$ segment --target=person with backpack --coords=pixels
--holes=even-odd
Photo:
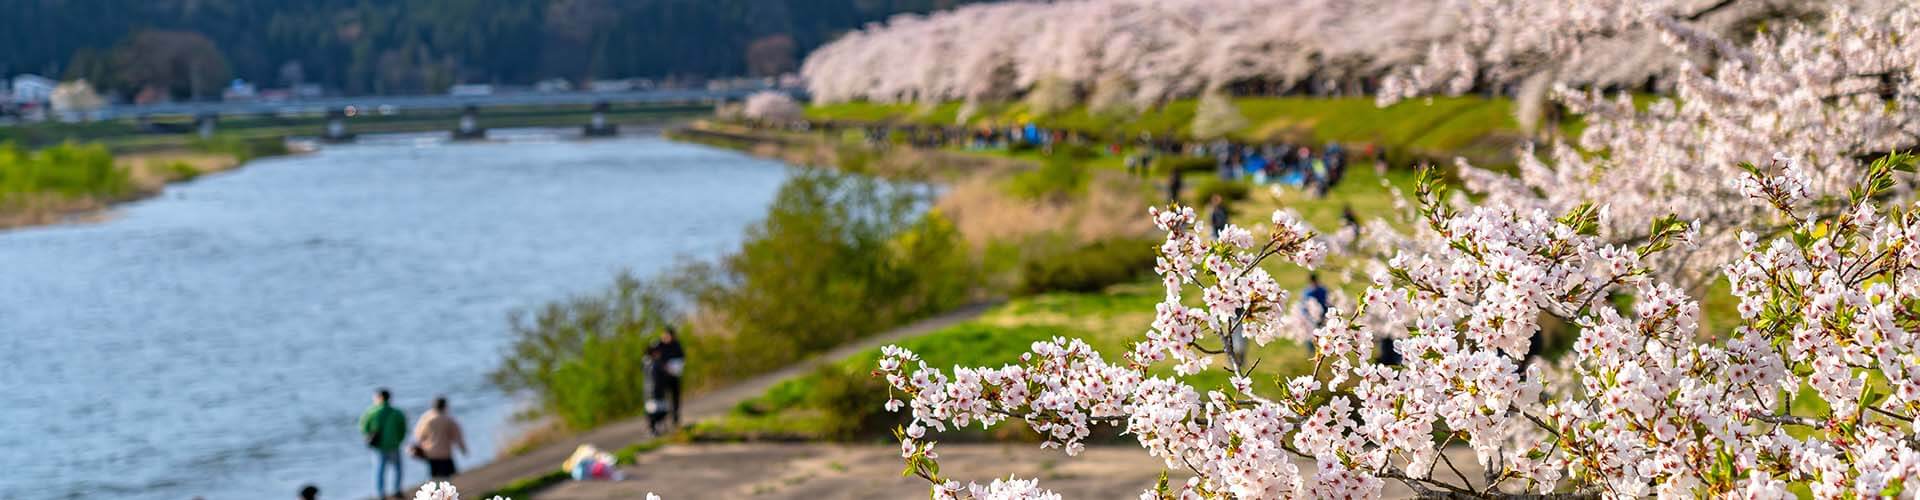
[[[365,412],[360,420],[360,428],[366,443],[375,453],[375,480],[376,492],[380,498],[397,497],[403,494],[402,463],[400,449],[407,437],[406,417],[403,412],[390,404],[391,394],[389,390],[382,388],[375,393],[373,405]],[[386,479],[386,472],[390,467],[393,473],[390,491]]]

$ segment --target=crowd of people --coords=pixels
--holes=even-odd
[[[1150,175],[1159,160],[1181,158],[1211,158],[1219,177],[1228,180],[1246,180],[1257,185],[1284,185],[1306,190],[1322,197],[1344,179],[1353,158],[1373,160],[1376,171],[1384,171],[1386,165],[1385,152],[1370,144],[1361,145],[1358,151],[1351,151],[1341,143],[1329,143],[1316,150],[1312,146],[1282,141],[1244,143],[1222,139],[1210,141],[1184,141],[1176,138],[1143,133],[1137,138],[1125,141],[1098,141],[1076,131],[1050,128],[1031,123],[1008,126],[940,126],[913,124],[888,125],[819,123],[811,126],[828,131],[858,128],[871,147],[887,147],[897,139],[908,145],[921,148],[957,147],[974,150],[1001,149],[1032,149],[1047,155],[1066,145],[1102,148],[1107,154],[1121,156],[1127,172],[1139,176]],[[1169,172],[1169,198],[1177,200],[1181,181],[1174,172]]]
[[[1213,156],[1220,178],[1228,180],[1246,179],[1257,185],[1279,184],[1302,188],[1321,196],[1344,178],[1348,164],[1348,153],[1340,143],[1330,143],[1318,152],[1307,146],[1298,146],[1287,143],[1241,144],[1222,140],[1213,142],[1200,148],[1199,154]],[[1362,154],[1366,157],[1374,157],[1373,146],[1368,144]]]

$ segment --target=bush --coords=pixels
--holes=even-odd
[[[1055,244],[1053,249],[1037,252],[1024,260],[1018,294],[1033,294],[1052,291],[1091,292],[1138,278],[1144,271],[1152,269],[1156,258],[1157,243],[1153,240],[1138,238],[1119,238],[1099,241],[1079,247]]]
[[[765,220],[750,228],[740,251],[715,263],[687,265],[675,273],[673,286],[706,315],[720,320],[729,335],[688,339],[690,355],[706,359],[688,366],[698,385],[783,366],[810,354],[962,304],[974,287],[974,266],[955,226],[937,211],[925,211],[922,190],[825,170],[805,170],[783,186]]]
[[[259,158],[284,155],[288,153],[284,139],[277,137],[244,138],[226,135],[218,135],[207,139],[196,139],[191,143],[196,149],[211,153],[222,153],[230,155],[240,162],[245,162]]]
[[[812,390],[807,396],[807,405],[820,411],[824,415],[823,435],[828,439],[844,441],[865,435],[883,435],[901,420],[900,415],[885,411],[885,404],[889,397],[889,388],[884,381],[864,371],[829,364],[819,367],[811,377]]]
[[[1009,179],[1008,189],[1012,195],[1028,200],[1063,199],[1076,195],[1084,191],[1090,177],[1085,168],[1077,161],[1070,159],[1068,155],[1057,155],[1047,159],[1041,167],[1017,173]]]
[[[1066,144],[1062,145],[1057,145],[1054,150],[1054,155],[1063,157],[1074,160],[1085,161],[1096,159],[1101,156],[1101,152],[1093,147],[1085,144]]]
[[[1246,199],[1250,192],[1250,185],[1244,182],[1224,180],[1217,177],[1212,177],[1200,183],[1195,189],[1193,194],[1196,204],[1207,204],[1213,195],[1218,195],[1225,201],[1232,202]]]
[[[1189,172],[1215,172],[1217,165],[1217,161],[1210,157],[1178,156],[1159,155],[1155,157],[1153,165],[1154,170],[1161,173],[1178,172],[1184,173]]]
[[[681,305],[693,310],[679,337],[688,353],[686,388],[698,388],[786,366],[814,354],[899,324],[956,307],[970,297],[977,273],[955,226],[937,211],[925,210],[921,189],[825,170],[804,170],[782,187],[764,220],[749,229],[740,250],[713,263],[684,263],[649,284],[623,274],[610,292],[547,305],[528,321],[517,315],[513,323],[517,341],[493,379],[503,389],[533,393],[543,411],[561,419],[572,429],[585,429],[642,412],[646,398],[640,361],[654,331],[681,318],[670,306]],[[801,401],[824,401],[790,390],[787,398],[756,402],[742,411],[776,411]]]
[[[530,393],[537,398],[541,411],[558,418],[571,429],[587,429],[610,421],[643,413],[646,396],[642,364],[647,346],[674,315],[663,290],[622,273],[610,291],[546,305],[529,319],[524,313],[515,313],[512,323],[514,343],[503,365],[491,374],[492,382],[506,390]]]
[[[0,202],[20,194],[54,194],[71,198],[94,196],[114,198],[123,196],[132,192],[133,186],[126,172],[115,165],[113,157],[104,146],[65,144],[28,152],[13,144],[0,145]]]
[[[185,181],[195,179],[204,173],[200,170],[187,162],[174,161],[165,165],[164,176],[171,181]]]

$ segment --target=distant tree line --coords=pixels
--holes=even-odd
[[[232,78],[242,78],[267,87],[311,82],[351,93],[407,93],[440,91],[453,82],[523,84],[549,78],[703,77],[777,74],[795,69],[803,54],[848,30],[902,13],[944,9],[980,0],[309,0],[289,3],[240,0],[0,0],[0,75],[31,72],[93,81],[98,88],[128,96],[161,93],[180,99],[214,96]]]

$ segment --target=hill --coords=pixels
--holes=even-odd
[[[899,14],[928,12],[978,0],[143,0],[0,0],[0,45],[8,56],[0,59],[0,75],[30,72],[93,79],[98,86],[127,93],[157,86],[180,97],[215,93],[232,76],[270,87],[305,81],[353,93],[397,93],[437,91],[454,82],[525,84],[547,78],[688,77],[776,74],[793,68],[807,52],[847,30]]]

